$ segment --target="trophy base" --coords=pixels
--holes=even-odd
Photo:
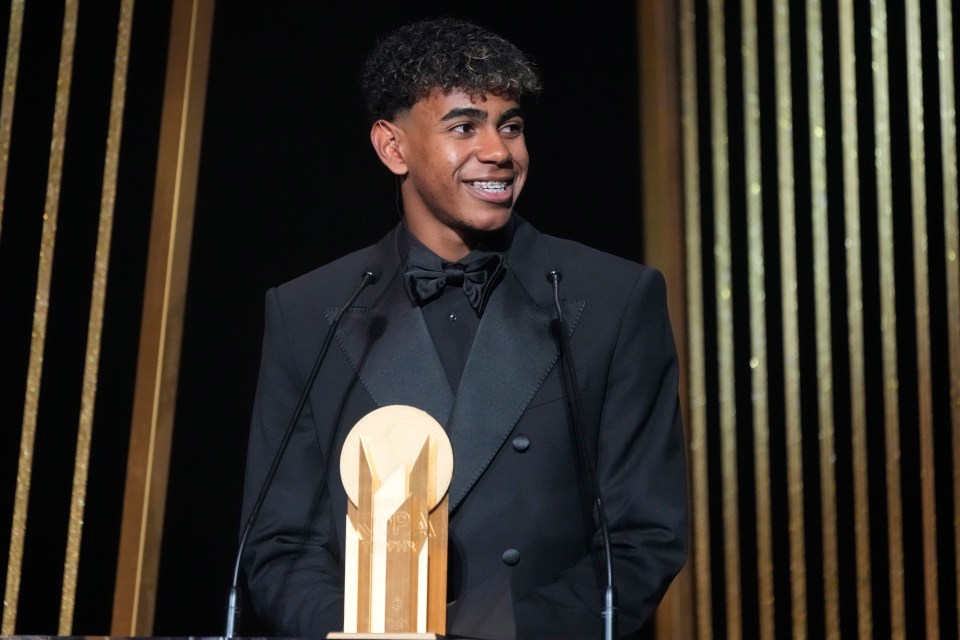
[[[327,634],[326,639],[329,640],[443,640],[444,637],[433,633],[403,632],[396,632],[392,633],[388,632],[377,633],[367,632],[352,633],[342,632],[332,632]]]

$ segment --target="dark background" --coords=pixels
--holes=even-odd
[[[517,208],[539,228],[633,259],[642,259],[635,5],[623,0],[545,9],[546,3],[497,1],[453,10],[449,3],[265,2],[220,0],[216,12],[155,627],[157,636],[217,635],[223,632],[227,592],[236,546],[248,423],[258,366],[264,292],[271,287],[377,239],[397,222],[395,182],[372,153],[358,88],[360,61],[378,38],[408,20],[447,13],[472,19],[501,33],[534,56],[546,83],[540,101],[526,105],[531,174]],[[80,3],[35,450],[16,633],[56,634],[100,195],[120,0]],[[141,0],[135,9],[74,627],[75,634],[103,635],[109,632],[140,324],[171,5],[170,0]],[[31,336],[64,3],[26,2],[0,246],[0,576],[6,572]],[[804,11],[790,11],[797,228],[779,229],[773,14],[767,3],[759,3],[760,93],[768,345],[782,344],[779,245],[783,233],[795,233],[798,251],[808,625],[812,638],[824,635],[814,299]],[[916,360],[903,3],[889,3],[893,181],[903,520],[908,635],[921,635],[924,604]],[[870,29],[856,29],[865,350],[874,630],[880,638],[890,630],[882,353]],[[823,10],[826,78],[831,286],[842,632],[856,634],[856,599],[850,419],[846,343],[846,305],[838,74],[839,40],[835,2]],[[736,375],[742,610],[727,612],[722,500],[710,500],[712,627],[723,629],[728,615],[741,615],[748,631],[758,620],[756,535],[750,376],[745,357],[738,356]],[[734,282],[746,282],[749,261],[744,193],[740,2],[725,3],[726,66]],[[715,282],[708,2],[695,0],[703,283]],[[944,246],[933,4],[922,7],[929,251],[940,256]],[[786,433],[775,427],[769,431],[777,629],[792,623]],[[934,424],[949,424],[950,404],[945,270],[930,271]],[[715,300],[707,283],[704,302],[709,485],[722,486]],[[935,477],[939,497],[954,492],[949,428],[935,430]],[[771,349],[768,372],[772,425],[784,422],[784,355]],[[941,635],[956,637],[956,585],[949,571],[940,569]],[[951,501],[941,500],[937,534],[941,568],[954,566]],[[735,353],[750,354],[747,295],[734,295]],[[856,6],[856,24],[869,25],[870,6]],[[0,25],[9,24],[10,3],[0,2]]]
[[[215,21],[181,366],[155,626],[156,635],[221,634],[236,542],[247,431],[258,364],[265,290],[379,238],[397,222],[395,180],[373,155],[358,85],[361,61],[379,36],[414,18],[450,15],[471,19],[507,37],[535,58],[546,87],[538,101],[526,105],[531,171],[517,209],[543,231],[576,239],[639,260],[641,243],[635,17],[633,2],[605,3],[602,11],[582,4],[560,11],[534,2],[488,2],[471,9],[443,3],[390,4],[337,1],[320,3],[218,3]]]
[[[295,2],[220,1],[216,6],[179,382],[154,631],[159,636],[221,635],[237,539],[247,432],[259,360],[265,290],[379,238],[398,221],[394,180],[371,150],[358,82],[360,64],[377,39],[409,20],[444,15],[468,18],[499,32],[533,56],[546,82],[540,100],[526,105],[531,172],[518,209],[539,228],[639,260],[641,243],[635,8],[630,0],[548,11],[535,2],[494,2],[455,10],[449,3]],[[119,10],[118,1],[80,4],[35,448],[16,629],[17,634],[57,634],[83,366]],[[171,9],[169,0],[135,3],[107,295],[73,633],[91,635],[109,634],[123,497]],[[6,382],[0,389],[0,576],[6,573],[30,346],[64,3],[26,3],[0,250],[0,369]],[[0,24],[9,24],[10,3],[0,3]]]
[[[16,626],[16,633],[55,634],[58,624],[89,313],[99,217],[120,2],[80,3],[70,89],[59,204],[45,209],[64,2],[25,3],[0,244],[0,454],[0,575],[6,575],[36,293],[39,249],[44,213],[57,217],[47,321]],[[134,14],[108,276],[74,621],[78,633],[109,633],[122,506],[156,161],[171,3],[140,2]],[[0,44],[5,52],[10,3],[0,3]]]

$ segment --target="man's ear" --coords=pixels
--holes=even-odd
[[[400,131],[393,123],[381,119],[374,123],[370,131],[371,141],[376,152],[381,161],[392,173],[399,176],[406,175],[408,169],[398,142]]]

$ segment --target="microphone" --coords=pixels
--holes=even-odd
[[[594,504],[601,529],[606,563],[606,578],[607,582],[602,615],[604,623],[604,640],[613,640],[617,637],[616,624],[616,591],[613,572],[611,545],[608,523],[601,493],[598,474],[594,462],[588,452],[585,433],[583,425],[579,385],[577,384],[572,350],[559,296],[559,284],[563,274],[557,270],[551,270],[546,275],[548,281],[552,284],[561,352],[562,378],[572,400],[572,418],[578,456],[589,477],[594,499]]]
[[[340,320],[346,309],[350,307],[366,287],[378,281],[381,274],[379,270],[368,269],[362,273],[360,284],[345,303],[338,310],[328,329],[283,436],[262,484],[256,499],[252,506],[241,535],[234,565],[228,601],[225,638],[233,638],[239,611],[237,607],[239,572],[242,555],[251,530],[264,504],[266,495],[278,470],[280,463],[307,401],[311,389],[321,368],[323,361],[331,343]]]

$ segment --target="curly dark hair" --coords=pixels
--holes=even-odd
[[[489,93],[509,96],[518,101],[528,95],[537,95],[541,88],[541,81],[532,60],[509,41],[475,24],[454,18],[445,17],[418,22],[401,27],[379,42],[365,62],[361,83],[370,120],[391,119],[410,108],[435,90],[445,93],[459,90],[475,95]]]

